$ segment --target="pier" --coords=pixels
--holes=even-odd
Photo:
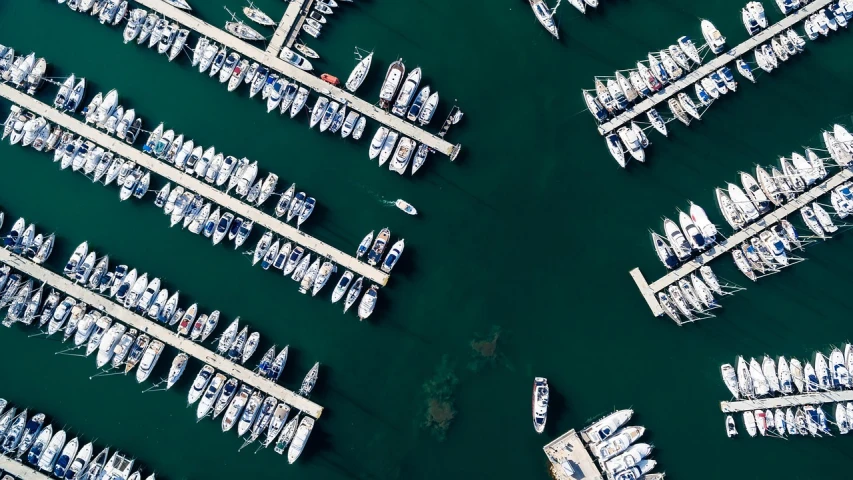
[[[572,429],[543,447],[545,453],[551,463],[551,472],[554,479],[561,480],[605,480],[604,476],[601,472],[576,431]]]
[[[654,295],[683,278],[687,277],[702,266],[735,248],[745,241],[790,215],[796,212],[801,208],[853,178],[853,171],[843,168],[841,171],[787,203],[779,207],[725,239],[719,242],[707,251],[682,265],[649,285],[638,268],[631,270],[631,275],[655,316],[661,316],[664,312]]]
[[[71,281],[65,277],[14,254],[3,248],[0,252],[0,261],[30,277],[36,279],[85,303],[118,321],[147,334],[181,351],[227,375],[233,377],[254,388],[274,397],[315,418],[319,418],[323,411],[321,406],[259,375],[248,369],[221,356],[149,319],[136,314],[107,298]]]
[[[784,31],[830,4],[833,0],[815,0],[748,39],[742,43],[714,58],[709,62],[699,66],[652,96],[643,100],[611,119],[599,125],[598,130],[601,135],[606,135],[610,133],[673,96],[683,89],[691,85],[771,39]]]
[[[842,390],[836,391],[813,392],[804,394],[755,399],[749,399],[734,401],[724,401],[720,402],[722,412],[727,413],[792,407],[796,407],[800,406],[853,401],[853,390]]]
[[[4,455],[0,455],[0,471],[13,476],[17,479],[24,480],[51,480],[53,478],[19,461],[13,459]],[[3,480],[9,479],[8,475],[4,475]]]
[[[454,145],[441,138],[426,131],[356,96],[280,59],[277,52],[264,51],[228,33],[160,0],[137,0],[138,3],[155,12],[159,13],[196,32],[238,53],[243,57],[257,62],[285,75],[320,94],[347,105],[351,109],[397,131],[401,134],[429,147],[433,150],[445,154],[453,161],[461,149],[461,145]]]
[[[306,2],[310,6],[313,0],[290,0],[283,16],[277,27],[275,32],[268,45],[266,53],[277,56],[284,45],[286,39],[291,38],[295,39],[295,35],[289,35],[295,23],[297,27],[292,31],[298,35],[298,32],[301,28],[301,24],[307,9],[303,10],[303,6]],[[289,41],[288,46],[292,45],[292,41]]]
[[[237,216],[252,220],[257,224],[322,256],[382,286],[387,284],[389,275],[321,241],[306,234],[300,230],[225,193],[197,178],[145,154],[128,144],[47,105],[6,84],[0,84],[0,96],[5,98],[43,117],[48,121],[76,133],[113,152],[117,155],[134,161],[139,165],[187,189],[198,193],[212,202],[230,210]]]

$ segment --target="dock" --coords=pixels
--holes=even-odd
[[[601,472],[589,452],[585,447],[578,433],[573,428],[542,448],[551,463],[551,475],[558,480],[605,480],[605,476]]]
[[[47,105],[6,84],[0,84],[0,95],[18,105],[39,115],[43,116],[46,120],[84,137],[124,158],[132,160],[141,166],[169,180],[203,196],[212,202],[230,210],[237,216],[252,220],[257,224],[322,256],[382,286],[387,284],[389,275],[311,236],[292,226],[221,191],[199,179],[145,154],[128,144]]]
[[[813,392],[804,394],[755,399],[750,399],[735,401],[726,401],[720,402],[722,412],[727,413],[792,407],[796,407],[800,406],[853,401],[853,390],[840,390],[836,391]]]
[[[304,4],[301,12],[294,28],[292,28],[285,44],[288,48],[291,48],[302,31],[302,26],[308,16],[313,5],[314,0],[302,0]]]
[[[290,0],[283,16],[277,27],[275,32],[266,49],[266,53],[277,56],[282,48],[285,44],[285,40],[289,38],[293,26],[304,16],[303,7],[306,1],[310,4],[313,0]],[[298,33],[301,28],[301,21],[293,31]]]
[[[776,23],[763,30],[730,50],[721,54],[707,63],[689,72],[683,77],[667,86],[652,96],[641,101],[615,117],[599,125],[598,130],[601,135],[607,135],[673,96],[685,88],[693,84],[762,44],[769,41],[774,37],[830,4],[833,0],[815,0]]]
[[[638,268],[631,270],[631,274],[655,316],[663,316],[663,310],[656,298],[656,294],[669,286],[690,275],[704,265],[735,248],[744,242],[797,211],[801,208],[853,178],[853,171],[844,169],[797,197],[790,202],[782,205],[736,233],[719,242],[710,249],[648,285]]]
[[[155,322],[136,314],[107,298],[71,281],[65,277],[14,254],[3,248],[0,252],[0,261],[21,272],[31,278],[36,279],[85,303],[118,321],[147,334],[181,351],[231,377],[235,377],[243,383],[274,397],[315,418],[319,418],[323,411],[321,406],[271,381],[236,363],[232,362],[197,343],[185,338]]]
[[[4,475],[2,480],[6,480],[9,474],[19,480],[52,480],[52,477],[49,476],[30,466],[18,461],[4,455],[0,455],[0,471],[4,472],[8,475]]]
[[[184,26],[238,53],[244,58],[260,63],[296,81],[320,94],[347,105],[350,110],[354,110],[421,144],[425,144],[433,150],[444,154],[454,160],[462,148],[460,144],[454,145],[441,138],[426,131],[338,87],[332,85],[308,72],[302,70],[280,59],[277,54],[262,50],[232,35],[226,31],[209,24],[187,13],[160,0],[137,0],[137,2],[152,11],[159,13]]]

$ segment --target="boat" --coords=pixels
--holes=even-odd
[[[300,53],[306,57],[314,59],[319,59],[320,57],[318,53],[303,43],[298,43],[293,46]],[[325,24],[327,19],[318,13],[312,12],[308,17],[322,24]]]
[[[198,420],[199,420],[205,417],[209,414],[219,396],[226,381],[225,375],[221,373],[217,373],[206,387],[203,395],[197,407],[196,415]],[[195,388],[195,383],[192,387]]]
[[[291,465],[296,461],[303,451],[314,425],[314,419],[309,416],[305,416],[301,420],[288,450],[288,461]]]
[[[274,26],[277,24],[273,19],[250,3],[250,6],[245,6],[241,9],[246,17],[262,26]]]
[[[381,108],[386,109],[391,105],[391,102],[399,87],[403,79],[405,72],[405,67],[401,59],[399,59],[390,65],[380,91],[380,104]],[[420,73],[418,73],[417,77],[418,83],[420,79]]]
[[[250,430],[248,429],[252,426],[256,419],[263,401],[263,394],[259,391],[254,391],[246,404],[238,423],[237,432],[238,436],[242,436]]]
[[[362,298],[361,302],[359,303],[358,314],[360,320],[367,319],[372,313],[375,307],[378,297],[378,285],[372,285]]]
[[[749,373],[752,380],[755,395],[760,397],[768,394],[770,390],[768,382],[758,362],[752,357],[749,362]]]
[[[143,352],[136,374],[136,379],[138,383],[142,383],[146,381],[157,362],[164,348],[164,344],[158,340],[153,340],[148,345]]]
[[[53,468],[53,475],[59,478],[63,478],[68,469],[70,462],[76,457],[79,444],[79,439],[75,437],[64,446],[59,455]]]
[[[710,21],[702,19],[701,22],[701,29],[707,43],[711,50],[716,54],[722,53],[725,47],[725,43],[726,39],[714,25]]]
[[[247,25],[239,21],[229,21],[225,23],[226,31],[239,38],[244,40],[255,41],[260,41],[265,40],[265,37],[255,30]]]
[[[743,23],[749,35],[752,36],[759,32],[761,28],[757,21],[752,15],[746,8],[742,8],[741,14]]]
[[[817,202],[812,202],[812,208],[814,215],[822,230],[828,234],[836,232],[838,228],[833,222],[830,216]]]
[[[192,405],[201,397],[208,385],[214,375],[215,369],[209,365],[205,365],[198,373],[189,391],[187,401],[188,405]]]
[[[79,449],[65,472],[64,476],[65,480],[72,480],[82,478],[89,464],[93,450],[93,444],[89,442]]]
[[[677,257],[682,261],[689,258],[692,250],[690,244],[676,224],[671,220],[667,218],[663,219],[664,232]]]
[[[760,213],[753,203],[740,187],[731,183],[727,183],[727,188],[731,201],[735,207],[742,215],[744,220],[748,222],[758,219],[760,215]]]
[[[61,450],[65,444],[66,436],[66,432],[63,430],[58,430],[52,437],[42,453],[41,454],[38,461],[38,468],[43,471],[51,472],[59,455]],[[14,413],[14,409],[10,411]]]
[[[184,10],[190,11],[192,10],[190,6],[187,2],[186,0],[163,0],[164,2],[169,4],[177,8]]]
[[[553,18],[554,11],[550,10],[545,3],[544,0],[528,0],[534,14],[539,22],[554,38],[559,39],[559,32]]]
[[[618,432],[620,428],[633,416],[633,410],[626,409],[614,412],[600,419],[584,429],[580,432],[585,438],[589,439],[589,443],[599,443],[611,437]]]
[[[305,71],[309,71],[313,70],[313,66],[310,61],[301,55],[291,50],[287,47],[283,47],[279,54],[279,58],[292,65],[300,69]]]
[[[359,119],[361,118],[357,111],[351,110],[347,115],[342,127],[341,134],[341,138],[346,138],[350,136],[356,126]]]
[[[547,414],[549,398],[549,388],[547,379],[543,377],[535,377],[533,387],[533,400],[532,405],[534,430],[538,433],[543,433],[547,419]]]

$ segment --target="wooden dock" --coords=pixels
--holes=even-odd
[[[833,0],[815,0],[762,31],[751,37],[742,43],[693,70],[683,77],[653,95],[630,107],[620,114],[598,126],[598,130],[601,135],[607,135],[676,94],[680,91],[716,71],[720,68],[753,50],[758,46],[770,40],[784,31],[830,4]]]
[[[7,473],[20,480],[51,480],[53,478],[27,465],[20,461],[17,461],[4,455],[0,455],[0,470]],[[7,476],[3,476],[3,480],[6,480]]]
[[[292,28],[303,15],[303,5],[306,0],[290,0],[283,16],[277,28],[266,49],[266,53],[277,56],[285,43],[285,40],[289,38]],[[301,27],[301,23],[295,29],[296,33]],[[312,1],[308,0],[309,4]]]
[[[578,433],[573,428],[542,448],[551,463],[551,473],[556,480],[605,480],[604,476],[583,443]]]
[[[238,53],[243,57],[266,66],[296,81],[320,94],[347,105],[350,110],[354,110],[420,143],[425,144],[434,150],[455,159],[461,149],[461,145],[454,145],[439,137],[429,133],[413,124],[382,109],[354,95],[288,63],[280,59],[276,53],[266,52],[234,36],[160,0],[135,0],[140,4],[155,12],[159,13],[184,26]]]
[[[42,116],[47,120],[91,140],[95,143],[121,157],[132,160],[141,166],[169,180],[203,196],[212,202],[221,206],[246,219],[252,219],[255,223],[316,253],[380,285],[386,285],[389,275],[319,240],[308,235],[294,227],[221,191],[199,179],[145,154],[130,145],[49,106],[5,84],[0,84],[0,96]]]
[[[722,412],[729,413],[758,410],[794,407],[800,406],[853,401],[853,390],[840,390],[836,391],[815,392],[797,395],[790,395],[775,397],[734,401],[726,401],[720,402]]]
[[[762,231],[799,210],[853,177],[853,171],[847,169],[843,170],[787,203],[770,212],[748,226],[716,244],[712,248],[648,285],[637,267],[631,271],[631,275],[637,283],[643,296],[647,301],[653,313],[657,316],[663,315],[663,311],[654,295],[683,278],[687,277],[702,266],[735,248],[752,237],[756,236]]]
[[[218,371],[235,378],[302,411],[315,418],[319,418],[323,411],[321,406],[271,381],[240,365],[220,356],[187,338],[183,337],[155,322],[134,313],[108,298],[87,289],[62,276],[2,248],[0,252],[0,261],[30,277],[38,280],[81,301],[115,319],[185,353],[202,362],[210,365]]]

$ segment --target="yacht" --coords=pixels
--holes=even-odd
[[[607,119],[609,115],[607,111],[601,104],[597,98],[596,98],[587,91],[582,91],[584,100],[590,113],[595,117],[598,122],[603,122]]]
[[[674,251],[666,241],[660,235],[655,232],[651,232],[652,241],[656,252],[659,258],[666,268],[672,269],[678,266],[679,261],[676,256]]]
[[[223,387],[226,382],[226,376],[221,373],[217,373],[206,387],[197,408],[197,419],[202,419],[210,413],[221,392]],[[195,382],[192,388],[195,389]],[[198,383],[198,376],[196,380]]]
[[[599,443],[613,436],[633,415],[633,410],[627,409],[617,411],[602,418],[586,428],[582,430],[582,435],[589,439],[589,443]]]
[[[690,245],[693,249],[700,250],[706,247],[705,237],[699,228],[695,224],[690,216],[683,212],[679,211],[679,224]]]
[[[360,320],[367,319],[372,313],[375,307],[378,297],[378,285],[372,285],[362,298],[358,308],[358,315]]]
[[[753,83],[756,83],[754,76],[750,67],[745,61],[741,59],[737,59],[736,64],[738,71],[746,78]]]
[[[391,250],[386,257],[381,267],[381,270],[387,273],[391,271],[399,259],[403,251],[405,244],[403,239],[401,239],[392,246]]]
[[[722,53],[725,48],[725,43],[726,39],[714,25],[709,20],[701,20],[701,29],[707,43],[711,50],[716,54]]]
[[[306,416],[301,420],[288,450],[288,462],[291,464],[295,462],[301,454],[303,450],[314,425],[314,420],[312,417]]]
[[[618,163],[624,168],[626,167],[627,163],[625,156],[625,151],[623,148],[619,135],[612,133],[605,137],[606,144],[611,154]]]
[[[392,109],[392,113],[399,116],[404,116],[409,106],[409,105],[413,99],[421,80],[422,75],[420,67],[417,67],[408,74],[402,86]]]
[[[538,21],[553,37],[559,39],[559,33],[556,25],[553,19],[553,13],[547,6],[543,0],[529,0],[529,3]]]
[[[374,240],[373,244],[368,254],[368,262],[371,266],[375,266],[381,259],[386,245],[390,237],[390,230],[387,228],[383,228]]]
[[[755,395],[760,397],[768,394],[770,390],[768,382],[758,362],[752,357],[749,362],[749,373],[752,380]]]
[[[534,428],[537,433],[543,433],[546,424],[549,396],[549,388],[547,379],[543,377],[535,377],[533,387],[533,418]]]
[[[265,40],[265,37],[255,30],[247,25],[239,21],[228,21],[225,25],[226,31],[241,39],[251,41],[260,41]]]
[[[142,355],[136,374],[136,379],[138,383],[142,383],[146,381],[157,362],[163,350],[164,344],[157,340],[153,340],[148,345]]]
[[[399,142],[389,165],[389,169],[396,172],[401,175],[404,173],[415,150],[416,142],[408,137],[402,137]]]
[[[293,51],[286,47],[283,47],[279,54],[279,58],[292,65],[300,69],[305,71],[309,71],[313,70],[313,65],[306,58],[299,54]]]
[[[812,207],[814,214],[816,218],[823,230],[827,233],[832,233],[837,232],[838,228],[833,222],[830,216],[817,202],[813,202]]]
[[[748,222],[758,219],[760,215],[759,211],[741,188],[731,183],[727,183],[727,189],[732,202],[737,209],[743,216],[744,219]]]
[[[405,71],[405,67],[401,59],[399,59],[390,65],[380,91],[380,104],[381,108],[386,109],[390,106],[393,98],[402,82]],[[418,74],[418,83],[420,79],[420,74]]]
[[[624,126],[619,129],[617,133],[622,142],[625,146],[632,157],[638,161],[643,162],[645,161],[645,155],[642,144],[634,131],[627,127]]]
[[[761,28],[756,19],[752,15],[746,8],[742,8],[741,15],[743,24],[747,31],[750,36],[754,35],[759,32]]]
[[[664,231],[669,242],[680,261],[686,260],[691,254],[691,247],[688,241],[676,224],[676,223],[669,219],[664,217],[663,221]]]
[[[740,172],[741,183],[746,194],[757,209],[758,213],[763,214],[767,212],[771,209],[771,203],[763,190],[753,176],[745,172]]]
[[[359,61],[350,74],[344,86],[351,92],[355,92],[361,85],[366,77],[372,63],[372,58],[373,54],[372,52]]]
[[[253,6],[244,6],[242,10],[245,16],[251,20],[263,26],[275,26],[276,22],[265,13],[259,9]]]

